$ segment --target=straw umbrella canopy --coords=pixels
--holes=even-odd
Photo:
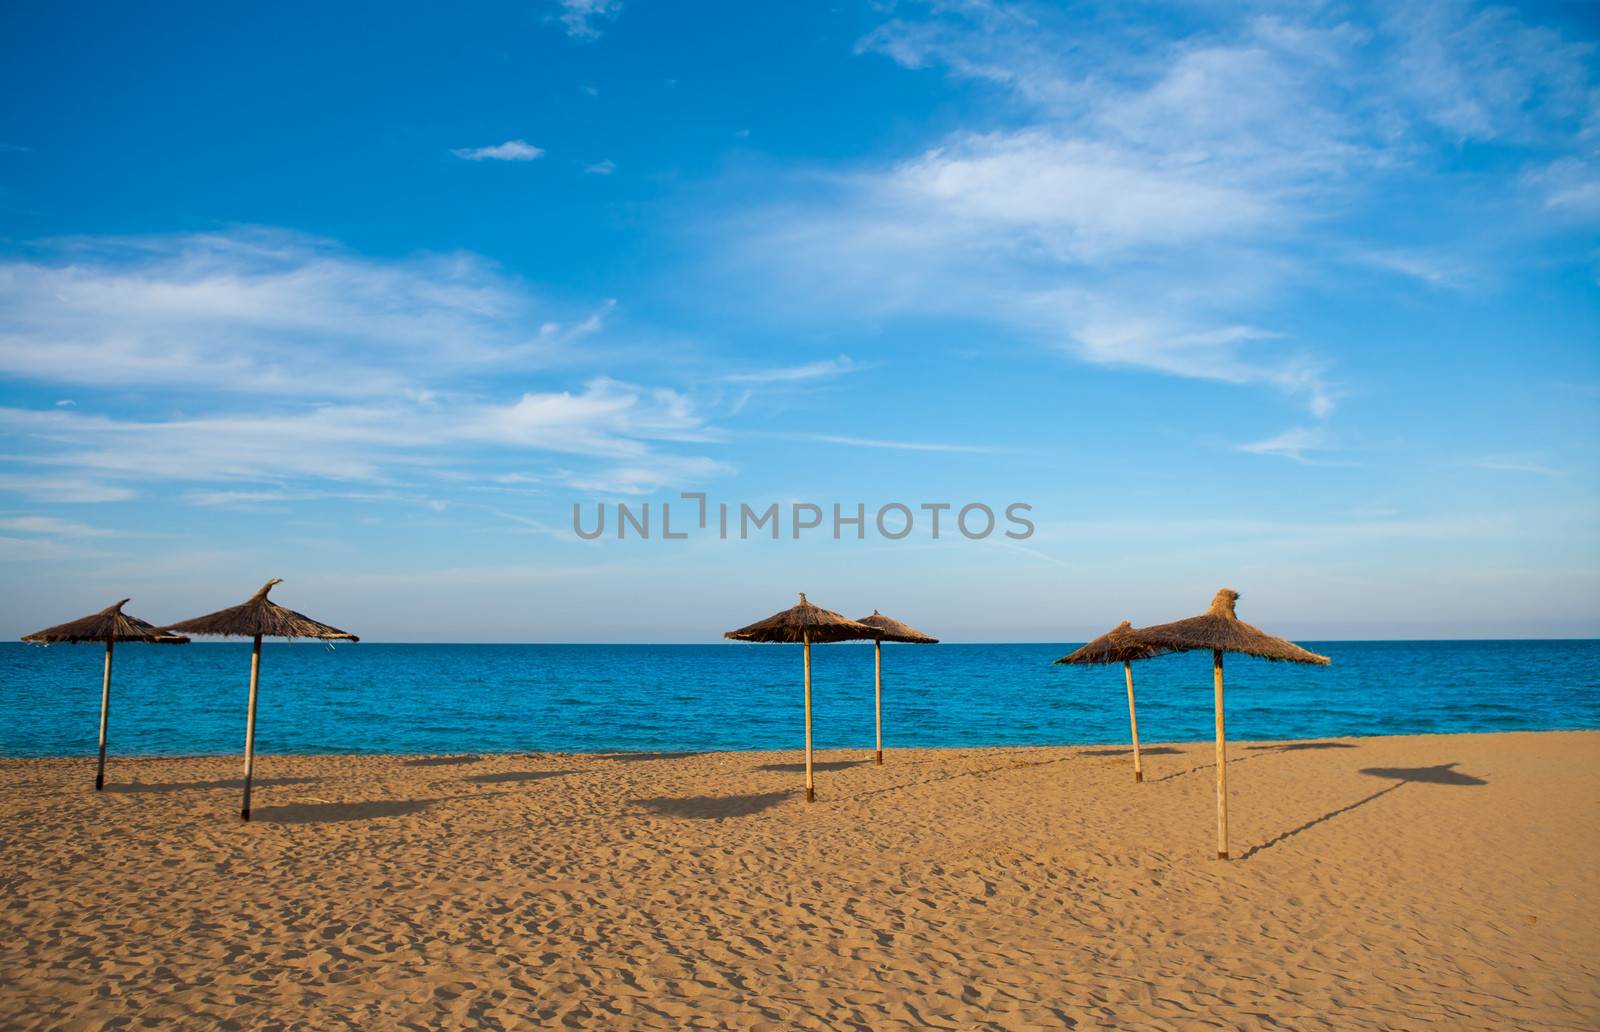
[[[887,641],[914,644],[936,644],[938,640],[902,622],[883,615],[875,609],[871,615],[856,622],[877,631],[874,641],[875,677],[875,710],[876,740],[875,763],[879,765],[883,763],[882,715],[881,699],[882,693],[881,643]]]
[[[805,781],[806,801],[814,801],[811,701],[811,644],[874,639],[878,632],[872,628],[810,603],[802,591],[796,606],[745,627],[725,633],[724,638],[739,641],[774,643],[802,643],[804,648]]]
[[[243,604],[170,625],[167,630],[194,634],[253,638],[246,733],[242,819],[250,820],[254,753],[254,742],[262,637],[272,637],[359,641],[356,635],[321,623],[269,600],[268,592],[282,580],[275,578],[270,580]]]
[[[122,607],[130,600],[125,598],[94,614],[24,636],[21,641],[41,644],[103,642],[105,646],[98,751],[98,762],[95,786],[97,791],[104,789],[109,707],[114,644],[118,642],[140,642],[183,645],[189,638],[164,632],[147,622],[122,612]]]
[[[1328,666],[1331,660],[1239,620],[1234,610],[1239,593],[1227,588],[1218,591],[1207,611],[1197,616],[1135,631],[1141,641],[1176,651],[1211,650],[1213,657],[1213,675],[1216,740],[1218,860],[1228,859],[1223,653],[1234,652],[1270,660]]]
[[[1124,666],[1136,782],[1142,782],[1142,761],[1140,749],[1131,662],[1167,654],[1173,650],[1140,639],[1128,620],[1124,620],[1118,626],[1086,644],[1067,656],[1054,660],[1055,664],[1111,664],[1121,662]]]

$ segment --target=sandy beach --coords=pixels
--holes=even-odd
[[[238,758],[112,759],[107,792],[92,793],[92,760],[0,760],[0,1024],[7,1028],[202,1027],[965,1028],[1597,1028],[1600,1018],[1600,733],[1523,733],[1233,744],[1229,768],[1234,862],[1214,861],[1211,745],[1149,746],[1146,784],[1134,784],[1126,750],[1097,747],[892,752],[881,769],[863,752],[821,753],[816,804],[801,802],[798,753],[527,755],[455,757],[261,757],[253,823],[238,821]]]

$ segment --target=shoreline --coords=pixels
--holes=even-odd
[[[1127,745],[890,751],[879,768],[864,749],[820,751],[815,805],[804,803],[798,752],[260,756],[252,822],[238,820],[239,756],[112,759],[106,792],[92,791],[93,764],[64,757],[0,760],[0,971],[0,1026],[26,1028],[141,1023],[615,1028],[1190,1027],[1199,1019],[1239,1028],[1591,1027],[1600,1022],[1600,815],[1600,732],[1520,732],[1229,743],[1230,820],[1236,859],[1214,860],[1211,743],[1144,744],[1146,782],[1135,784]]]
[[[335,751],[299,752],[268,752],[256,749],[256,760],[276,758],[316,759],[321,758],[421,759],[470,756],[501,758],[529,758],[542,757],[599,758],[641,755],[702,756],[778,755],[803,752],[802,747],[765,749],[705,749],[666,746],[643,749],[619,749],[592,751],[544,750],[499,751],[490,749],[470,749],[439,752]],[[1241,738],[1229,733],[1227,747],[1315,742],[1368,741],[1386,739],[1473,737],[1504,735],[1600,735],[1600,725],[1539,728],[1419,732],[1403,734],[1353,734],[1299,738]],[[1114,740],[1031,744],[1010,743],[938,746],[887,746],[884,753],[950,753],[980,751],[1077,750],[1122,747],[1131,749],[1130,741]],[[108,765],[120,760],[243,760],[241,752],[180,753],[108,753]],[[94,761],[94,752],[78,754],[0,755],[0,764],[37,761]],[[1199,746],[1214,743],[1214,738],[1141,740],[1143,750],[1165,746]],[[817,753],[871,754],[871,747],[833,747],[817,747]]]

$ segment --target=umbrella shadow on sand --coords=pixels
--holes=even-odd
[[[1420,783],[1467,787],[1485,786],[1489,783],[1484,779],[1456,771],[1457,763],[1448,763],[1429,767],[1409,768],[1364,768],[1358,772],[1364,775],[1394,781],[1394,783],[1355,802],[1321,815],[1262,844],[1252,847],[1244,853],[1241,859],[1246,859],[1300,833],[1374,801],[1411,783]]]
[[[1230,764],[1236,765],[1277,753],[1314,750],[1358,748],[1355,744],[1339,742],[1324,742],[1310,741],[1255,745],[1245,746],[1246,750],[1251,751],[1253,755],[1230,759]],[[1194,766],[1184,770],[1173,772],[1151,780],[1155,782],[1161,782],[1216,768],[1214,762]]]
[[[169,632],[188,629],[179,633],[253,638],[245,739],[243,793],[240,815],[243,820],[251,819],[251,796],[254,777],[254,749],[259,681],[263,638],[308,638],[330,643],[335,640],[360,641],[356,635],[316,621],[271,601],[268,596],[272,588],[283,581],[273,577],[244,603],[200,617],[180,622],[163,629]]]
[[[465,755],[461,756],[449,756],[427,757],[401,761],[401,766],[410,767],[429,767],[463,765],[477,763],[482,761],[482,757],[475,755]]]
[[[481,774],[465,777],[463,781],[476,784],[492,784],[529,782],[575,774],[580,772],[573,770],[551,770],[549,771],[519,771]]]
[[[170,783],[158,782],[135,782],[120,784],[107,784],[105,791],[118,793],[162,793],[219,789],[240,789],[244,783],[242,778],[205,781]],[[282,786],[320,783],[329,779],[323,777],[281,777],[254,780],[256,786]]]
[[[795,796],[792,790],[757,794],[724,796],[664,797],[633,799],[631,803],[646,808],[655,815],[699,819],[716,819],[751,816],[771,808]]]
[[[353,802],[323,802],[277,805],[254,808],[252,819],[265,823],[294,824],[335,823],[386,817],[408,816],[426,809],[442,799],[418,799],[414,800],[388,800]]]
[[[882,632],[810,603],[802,591],[796,606],[745,627],[725,633],[724,638],[736,641],[803,644],[803,664],[805,748],[804,755],[805,798],[808,803],[815,800],[813,760],[811,645],[858,640],[879,640]]]
[[[703,752],[689,751],[655,751],[651,752],[628,752],[603,754],[598,757],[615,762],[625,763],[677,759],[703,755]]]
[[[1079,755],[1087,757],[1106,757],[1123,756],[1131,754],[1133,750],[1129,748],[1107,748],[1081,751]],[[1182,755],[1184,751],[1173,747],[1157,746],[1153,747],[1145,747],[1140,750],[1142,756],[1163,755]]]
[[[981,777],[990,774],[1013,772],[1017,770],[1071,762],[1078,758],[1077,753],[1049,757],[1042,760],[1017,760],[1001,765],[945,772],[919,780],[898,783],[841,797],[841,801],[858,801],[874,797],[915,789],[920,787],[957,779]]]
[[[813,769],[818,771],[839,770],[866,764],[868,760],[838,760],[834,761],[817,761],[812,764]],[[790,763],[774,762],[760,765],[755,769],[763,771],[768,771],[794,773],[803,773],[806,769],[804,762]]]
[[[1458,763],[1448,763],[1430,767],[1414,768],[1364,768],[1359,771],[1363,775],[1399,781],[1401,783],[1415,782],[1466,787],[1475,787],[1489,784],[1486,780],[1454,770]]]

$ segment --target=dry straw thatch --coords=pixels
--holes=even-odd
[[[1270,660],[1328,666],[1332,660],[1240,621],[1234,611],[1239,592],[1224,588],[1218,591],[1206,612],[1194,617],[1142,629],[1134,633],[1140,641],[1176,651],[1211,650],[1213,658],[1214,717],[1216,734],[1217,857],[1221,860],[1229,859],[1227,815],[1226,749],[1223,653],[1234,652]]]
[[[811,702],[811,644],[875,639],[878,633],[872,628],[810,603],[804,593],[800,593],[798,605],[737,630],[726,632],[724,637],[735,641],[778,643],[800,643],[804,648],[805,797],[807,803],[815,800],[813,765]]]
[[[1124,620],[1116,627],[1055,662],[1070,665],[1123,663],[1125,670],[1125,679],[1129,713],[1134,775],[1136,782],[1143,783],[1142,761],[1131,663],[1170,653],[1171,649],[1143,640],[1128,621]]]
[[[357,636],[314,620],[270,601],[267,593],[282,580],[275,578],[270,580],[248,600],[242,604],[168,626],[166,630],[205,635],[249,637],[302,638],[359,641]]]
[[[1133,632],[1141,641],[1175,651],[1208,650],[1239,653],[1270,660],[1325,665],[1331,662],[1328,657],[1313,653],[1284,639],[1269,634],[1238,619],[1234,606],[1240,596],[1238,592],[1225,588],[1218,591],[1206,612],[1194,617],[1141,629]]]
[[[883,762],[882,709],[882,642],[887,641],[914,644],[936,644],[938,640],[902,622],[883,615],[875,609],[871,615],[856,622],[875,631],[874,654],[875,682],[875,711],[876,745],[874,763],[880,766]]]
[[[122,607],[131,599],[125,598],[96,613],[24,636],[21,641],[38,644],[137,642],[180,644],[190,641],[187,637],[169,633],[145,621],[122,612]]]
[[[357,636],[317,621],[271,602],[267,593],[282,580],[273,577],[243,604],[171,625],[167,629],[207,635],[252,637],[253,641],[247,713],[242,819],[250,820],[254,756],[254,747],[262,637],[301,638],[359,641]]]
[[[122,612],[122,607],[130,600],[125,598],[94,614],[30,634],[21,641],[46,645],[60,643],[101,643],[105,645],[98,743],[98,762],[95,786],[97,791],[103,790],[105,782],[109,715],[114,645],[120,642],[141,642],[167,644],[189,643],[189,638],[165,631],[137,618]]]
[[[874,630],[878,640],[883,641],[917,644],[937,644],[938,640],[902,622],[881,614],[875,609],[871,615],[855,622]]]
[[[739,641],[777,643],[828,643],[855,640],[872,640],[878,633],[872,628],[810,603],[802,591],[798,605],[739,629],[725,633],[724,638]]]
[[[1118,626],[1089,642],[1068,655],[1055,660],[1054,664],[1107,664],[1138,661],[1166,654],[1175,650],[1139,638],[1139,630],[1132,627],[1130,621],[1124,620]]]

